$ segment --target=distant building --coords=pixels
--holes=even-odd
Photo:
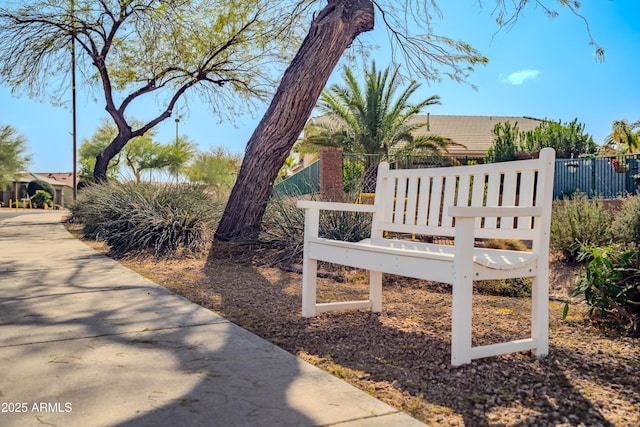
[[[28,173],[22,176],[19,180],[15,181],[4,189],[0,189],[0,201],[2,201],[4,206],[8,206],[10,200],[22,199],[28,197],[27,192],[28,185],[31,181],[40,180],[50,183],[54,188],[56,193],[53,202],[63,207],[68,206],[73,200],[73,175],[70,171],[69,173]]]
[[[512,126],[517,123],[519,131],[530,131],[542,124],[543,120],[527,117],[503,116],[469,116],[447,115],[434,115],[428,114],[415,116],[409,123],[426,123],[426,125],[415,132],[415,136],[433,134],[448,138],[457,144],[461,144],[465,147],[453,145],[448,147],[449,154],[455,157],[484,157],[493,143],[495,137],[492,132],[496,124],[509,122]]]
[[[450,145],[447,150],[452,157],[484,157],[493,143],[495,137],[492,132],[496,124],[509,122],[512,126],[517,124],[520,131],[530,131],[539,126],[544,120],[527,117],[505,116],[475,116],[453,115],[416,115],[410,119],[409,124],[422,123],[426,125],[414,131],[414,136],[427,135],[435,135],[449,139],[459,145]],[[331,124],[337,130],[339,124],[325,116],[311,118],[311,122]]]

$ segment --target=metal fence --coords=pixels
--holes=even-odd
[[[320,191],[319,166],[320,162],[316,161],[309,166],[303,169],[299,172],[285,179],[273,187],[273,195],[290,196],[301,196],[301,195],[317,193]]]
[[[640,173],[640,155],[613,156],[571,159],[556,159],[554,185],[554,199],[564,199],[578,191],[592,198],[612,199],[640,192],[640,177],[636,178]],[[456,158],[449,156],[397,156],[388,160],[379,155],[345,154],[343,156],[344,186],[352,185],[354,178],[367,180],[366,171],[383,160],[391,161],[392,167],[403,168],[436,167],[482,163],[484,159],[474,157]],[[315,162],[311,166],[288,178],[274,187],[274,193],[293,195],[301,195],[319,192],[319,162]],[[362,165],[355,169],[354,165]],[[360,183],[365,187],[368,185]]]
[[[555,167],[554,190],[554,198],[561,199],[578,191],[584,193],[590,198],[598,197],[605,199],[611,199],[638,193],[640,189],[637,182],[638,178],[633,177],[638,175],[640,164],[640,155],[625,155],[623,156],[613,156],[575,159],[557,159]]]

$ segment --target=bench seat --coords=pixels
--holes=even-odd
[[[369,238],[358,242],[339,241],[330,239],[319,238],[309,241],[310,257],[340,264],[358,268],[371,269],[373,263],[366,258],[371,254],[376,253],[412,258],[433,260],[453,263],[455,252],[454,245],[426,243],[395,239],[380,239],[373,241]],[[475,280],[485,280],[496,279],[495,275],[500,273],[487,273],[486,270],[510,270],[507,276],[511,277],[513,274],[512,270],[523,270],[524,277],[533,276],[537,254],[515,250],[504,250],[479,247],[474,247],[473,261],[478,269],[474,275]],[[392,273],[423,279],[431,277],[434,273],[412,274],[411,270],[398,273]],[[360,254],[363,256],[347,256],[351,252]],[[384,270],[385,266],[377,266]],[[327,258],[334,258],[330,261]]]

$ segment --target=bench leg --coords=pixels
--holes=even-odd
[[[313,259],[309,259],[305,257],[303,263],[303,276],[302,299],[302,317],[316,317],[316,291],[317,269],[317,260]]]
[[[545,271],[545,275],[539,274],[532,280],[532,310],[531,317],[532,338],[537,341],[537,345],[532,354],[538,356],[544,356],[548,354],[548,325],[549,321],[548,294],[548,275]]]
[[[378,313],[382,311],[382,273],[378,271],[370,271],[370,293],[369,297],[372,305],[371,309],[373,313],[374,312]]]
[[[451,364],[454,366],[459,366],[471,362],[472,331],[472,304],[473,282],[469,279],[458,280],[453,284],[452,307],[452,331]]]
[[[471,363],[472,333],[472,308],[473,286],[473,257],[474,235],[473,231],[475,219],[470,217],[456,218],[455,237],[455,256],[453,264],[452,316],[452,331],[451,364],[455,366]]]

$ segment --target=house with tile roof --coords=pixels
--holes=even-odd
[[[528,117],[506,116],[473,116],[451,115],[436,115],[429,114],[415,116],[410,120],[410,124],[417,123],[426,123],[426,125],[415,132],[415,136],[434,134],[449,139],[462,146],[452,145],[448,147],[449,154],[454,157],[484,157],[494,141],[493,129],[497,123],[504,123],[517,124],[520,131],[530,131],[542,124],[543,120]]]
[[[454,115],[439,115],[428,114],[414,116],[410,119],[409,124],[421,123],[426,125],[415,131],[414,135],[435,135],[449,139],[455,143],[448,147],[449,154],[454,157],[484,157],[494,141],[493,129],[497,123],[504,123],[517,124],[520,131],[530,131],[539,126],[544,120],[529,117],[507,116],[476,116]],[[326,123],[337,129],[339,125],[326,116],[312,118],[311,121],[317,123]]]
[[[30,182],[36,180],[41,180],[47,182],[53,186],[56,192],[53,202],[63,207],[69,205],[73,200],[73,178],[72,173],[28,173],[23,175],[19,180],[15,181],[4,189],[0,189],[0,201],[2,201],[4,206],[9,206],[9,200],[21,199],[27,197],[27,187]]]

